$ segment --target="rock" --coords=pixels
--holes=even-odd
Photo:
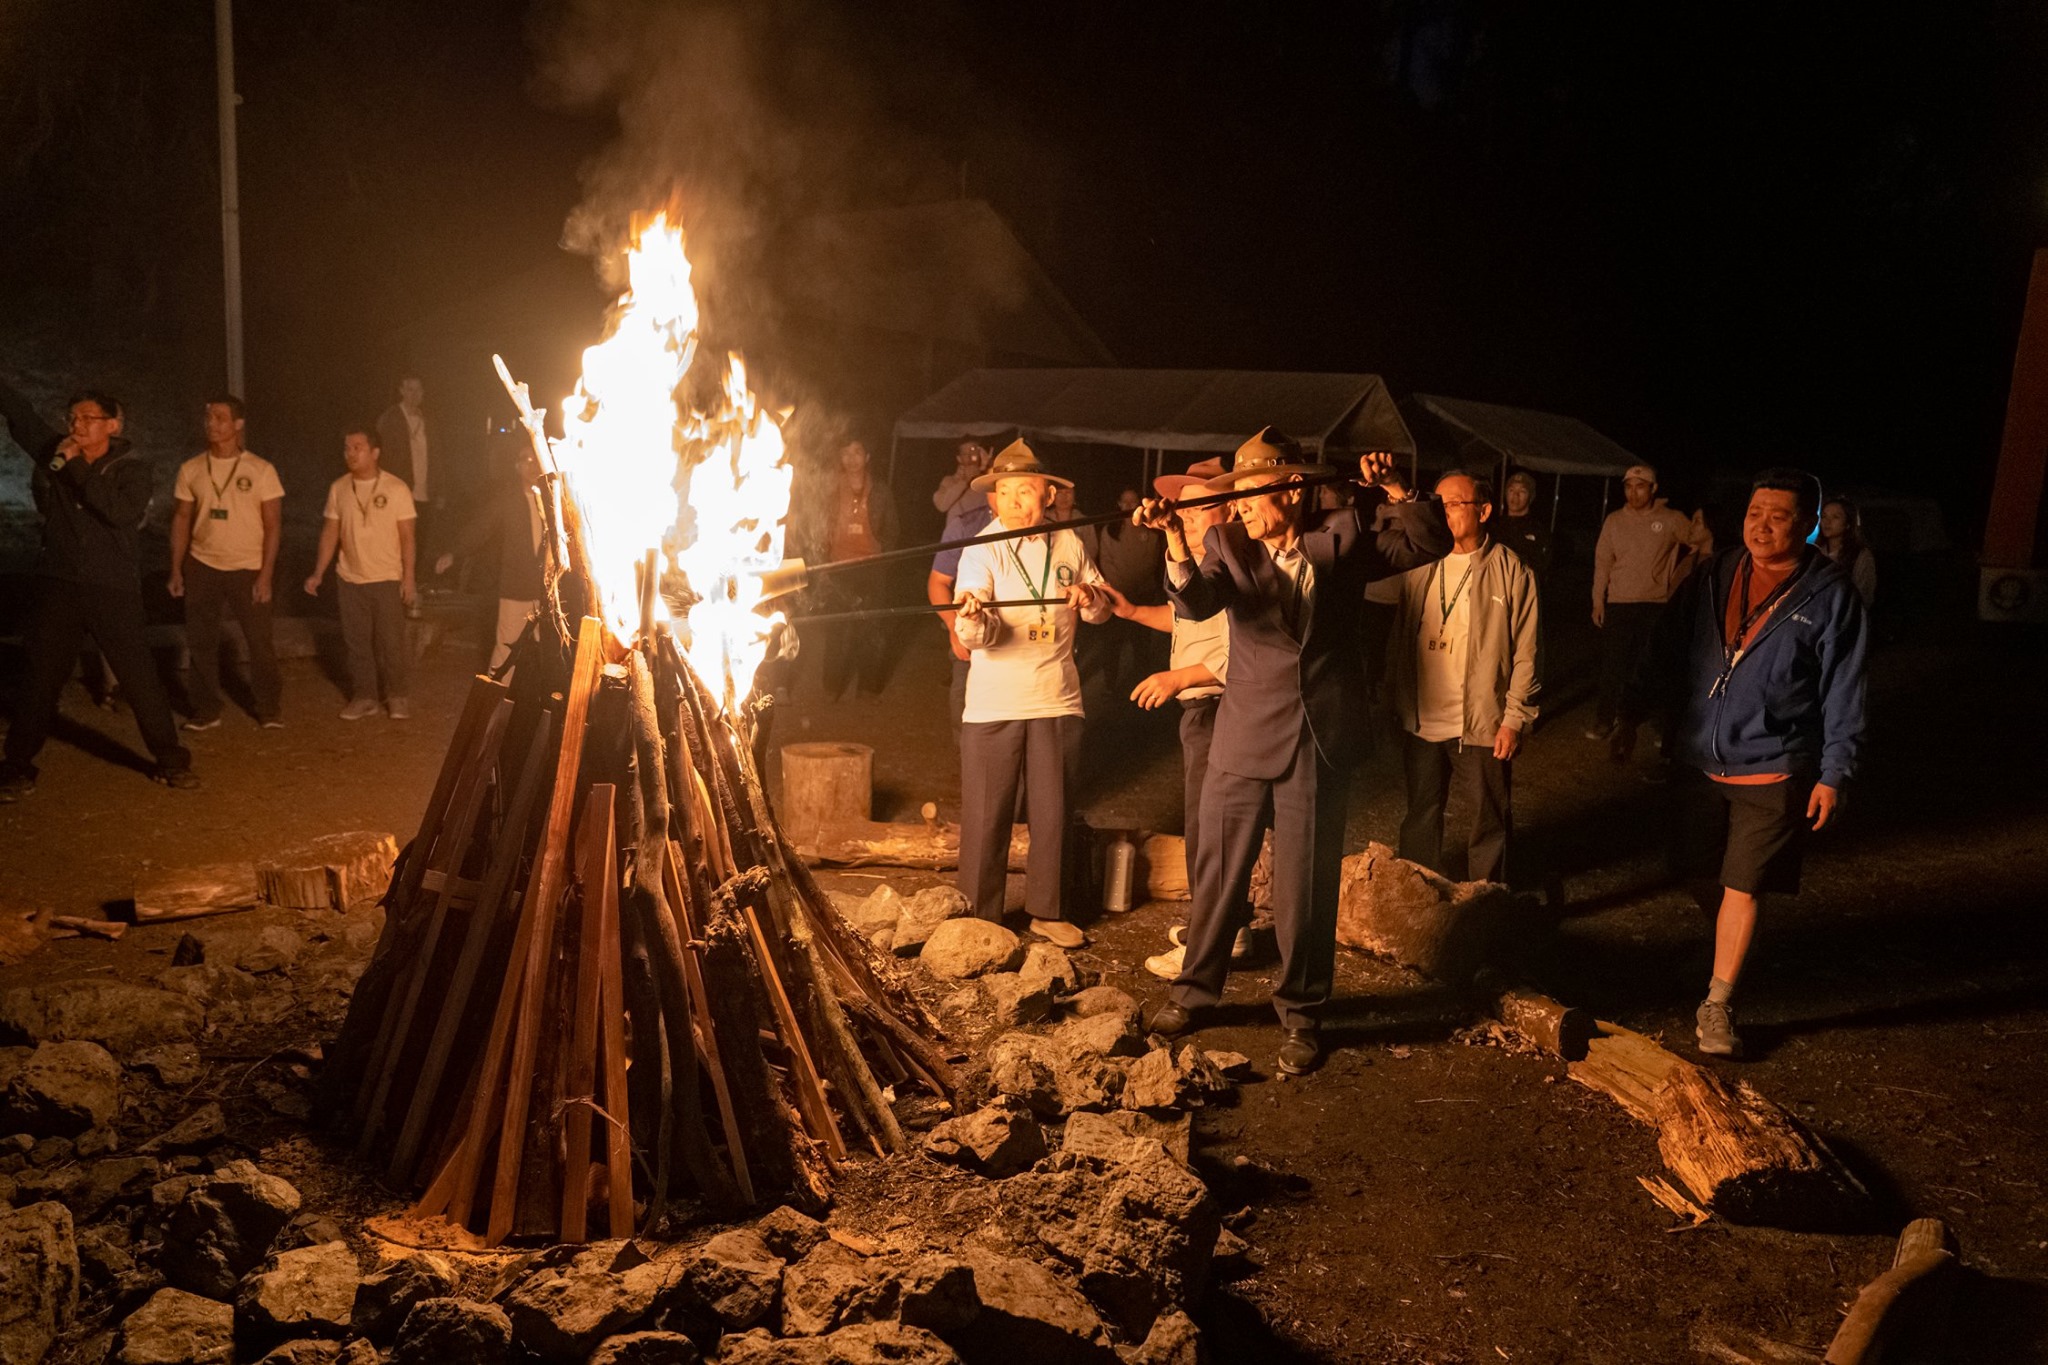
[[[136,1264],[126,1245],[107,1228],[83,1228],[76,1233],[77,1252],[81,1269],[88,1280],[98,1283],[107,1282],[133,1270]],[[124,1240],[126,1231],[124,1226],[121,1231]]]
[[[62,1137],[48,1137],[34,1140],[31,1136],[32,1145],[28,1152],[28,1165],[37,1168],[46,1168],[71,1162],[76,1157],[76,1145],[71,1139]],[[26,1138],[32,1135],[22,1134]]]
[[[980,1310],[974,1273],[964,1261],[943,1253],[928,1253],[910,1258],[893,1272],[897,1288],[896,1316],[904,1325],[920,1327],[945,1337],[967,1327]]]
[[[782,1282],[781,1329],[784,1336],[819,1336],[855,1322],[876,1320],[892,1315],[897,1290],[886,1263],[876,1265],[835,1240],[826,1240],[785,1271]]]
[[[141,1145],[137,1150],[143,1153],[174,1153],[203,1151],[221,1141],[226,1135],[225,1115],[218,1103],[208,1102],[169,1129]]]
[[[280,1239],[291,1245],[313,1245],[346,1239],[346,1232],[336,1220],[324,1214],[301,1213],[288,1224],[288,1234]],[[452,1294],[452,1288],[443,1292]]]
[[[786,1262],[793,1262],[801,1259],[830,1236],[824,1224],[784,1204],[756,1222],[755,1229],[772,1253]]]
[[[1052,1042],[1063,1051],[1076,1056],[1080,1055],[1138,1057],[1145,1052],[1144,1042],[1127,1017],[1115,1011],[1068,1019],[1052,1033]]]
[[[156,1292],[121,1324],[121,1348],[114,1359],[120,1365],[233,1365],[235,1357],[233,1335],[233,1311],[226,1303],[167,1287]]]
[[[270,1259],[261,1271],[246,1278],[237,1289],[235,1308],[237,1335],[260,1344],[298,1336],[339,1337],[350,1327],[352,1308],[361,1276],[356,1258],[346,1242],[337,1241],[279,1253]]]
[[[454,1298],[437,1298],[420,1301],[406,1316],[389,1359],[389,1365],[503,1365],[509,1353],[513,1334],[509,1316],[496,1306]]]
[[[22,1065],[32,1056],[35,1049],[31,1046],[9,1045],[0,1047],[0,1091],[4,1091]]]
[[[918,956],[935,929],[941,924],[969,915],[972,907],[967,899],[955,886],[939,886],[920,891],[905,902],[896,924],[893,939],[893,950],[899,956]]]
[[[410,1310],[423,1299],[451,1297],[459,1281],[455,1269],[444,1257],[428,1252],[417,1252],[385,1266],[366,1278],[357,1286],[350,1316],[352,1330],[382,1345],[392,1342]]]
[[[358,1338],[344,1344],[336,1358],[336,1365],[383,1365],[384,1360],[383,1353],[369,1341]]]
[[[726,1331],[741,1332],[768,1320],[775,1308],[785,1266],[758,1233],[749,1227],[716,1235],[700,1246],[686,1251],[681,1255],[682,1285],[688,1302],[716,1320]]]
[[[1089,1302],[1037,1262],[1003,1256],[981,1248],[970,1248],[962,1258],[972,1270],[981,1310],[970,1325],[953,1337],[969,1360],[1113,1364],[1117,1359],[1101,1320]]]
[[[199,1081],[204,1071],[198,1048],[190,1043],[172,1043],[147,1049],[130,1058],[132,1065],[148,1074],[162,1087],[180,1089]]]
[[[1176,1055],[1167,1047],[1156,1048],[1130,1065],[1122,1097],[1124,1106],[1135,1109],[1202,1108],[1213,1096],[1228,1092],[1230,1084],[1198,1048],[1189,1043]]]
[[[111,1205],[143,1201],[162,1174],[159,1164],[153,1157],[107,1158],[86,1166],[69,1168],[70,1181],[61,1198],[71,1210],[76,1220],[82,1223],[97,1220]]]
[[[1141,1345],[1127,1359],[1127,1365],[1201,1365],[1198,1328],[1185,1313],[1174,1310],[1159,1315]]]
[[[1047,981],[1018,972],[997,972],[983,976],[980,983],[989,1014],[995,1024],[1012,1028],[1037,1022],[1048,1017],[1054,1007],[1054,994]]]
[[[1003,1095],[981,1110],[939,1124],[925,1139],[925,1152],[933,1158],[966,1167],[997,1180],[1028,1169],[1048,1152],[1043,1133],[1025,1100]]]
[[[893,944],[896,927],[905,907],[905,901],[893,887],[885,883],[879,886],[866,898],[834,894],[833,901],[849,924],[870,939],[878,939],[880,935],[887,934]]]
[[[237,1281],[261,1261],[281,1229],[299,1209],[300,1195],[288,1182],[260,1171],[253,1163],[245,1160],[230,1162],[186,1191],[170,1211],[161,1268],[174,1286],[225,1299],[232,1295]]]
[[[18,1199],[19,1188],[15,1177],[10,1174],[0,1173],[0,1207],[11,1206],[19,1202],[25,1202]]]
[[[600,1341],[642,1326],[673,1296],[680,1275],[675,1264],[645,1261],[626,1242],[597,1243],[564,1265],[545,1267],[524,1278],[503,1302],[521,1348],[551,1365],[582,1365]],[[771,1260],[779,1279],[780,1263]]]
[[[1025,1248],[1035,1243],[1078,1271],[1082,1292],[1113,1317],[1129,1339],[1142,1339],[1160,1311],[1191,1306],[1203,1290],[1221,1222],[1219,1212],[1201,1179],[1152,1139],[1133,1138],[1109,1162],[1060,1154],[1036,1171],[1019,1176],[999,1187],[999,1229]]]
[[[989,1049],[989,1083],[995,1093],[1021,1100],[1040,1115],[1053,1116],[1060,1112],[1056,1071],[1045,1040],[1027,1033],[1013,1032],[998,1037]]]
[[[1027,979],[1042,982],[1056,996],[1070,993],[1079,988],[1080,974],[1066,951],[1052,944],[1039,942],[1029,944],[1019,973]]]
[[[42,1359],[74,1315],[79,1293],[80,1265],[71,1213],[60,1204],[44,1202],[17,1209],[0,1209],[0,1365],[34,1365]]]
[[[614,1336],[602,1342],[590,1357],[589,1365],[697,1365],[703,1358],[690,1338],[679,1333],[660,1331],[645,1331]]]
[[[75,1139],[74,1150],[78,1157],[87,1158],[102,1155],[117,1150],[120,1144],[119,1131],[110,1125],[103,1125],[89,1130]]]
[[[344,1349],[340,1342],[325,1340],[303,1339],[284,1343],[260,1358],[257,1365],[338,1365]]]
[[[1065,1056],[1056,1074],[1059,1112],[1064,1116],[1083,1111],[1115,1108],[1121,1103],[1128,1071],[1133,1064],[1127,1059],[1082,1054]]]
[[[1085,1018],[1106,1014],[1115,1014],[1126,1018],[1134,1031],[1139,1027],[1141,1007],[1138,1001],[1127,993],[1112,986],[1096,985],[1078,991],[1065,1002],[1072,1017]]]
[[[105,980],[83,980],[13,988],[0,993],[0,1035],[12,1035],[31,1041],[91,1041],[122,1055],[138,1050],[197,1038],[205,1024],[205,1007],[188,997],[155,988]]]
[[[935,928],[919,953],[920,962],[934,975],[942,979],[962,980],[1013,969],[1021,960],[1024,950],[1018,935],[998,924],[972,917],[947,920]]]
[[[1120,1110],[1107,1113],[1077,1112],[1068,1119],[1061,1143],[1061,1152],[1115,1161],[1132,1137],[1147,1137],[1159,1142],[1180,1162],[1186,1163],[1189,1158],[1192,1117],[1184,1112],[1164,1117],[1140,1111]]]
[[[119,1111],[121,1067],[104,1047],[89,1041],[43,1042],[16,1071],[0,1100],[0,1128],[43,1136],[73,1137],[110,1122]]]
[[[234,966],[238,969],[252,974],[286,970],[296,961],[305,948],[304,939],[284,926],[272,925],[260,930],[255,941],[236,954]]]
[[[1245,1054],[1232,1051],[1205,1051],[1204,1055],[1212,1066],[1226,1078],[1235,1080],[1250,1074],[1251,1065],[1250,1060]]]
[[[1459,984],[1469,981],[1514,913],[1514,898],[1505,886],[1481,882],[1455,883],[1399,857],[1384,845],[1370,842],[1365,850],[1342,860],[1336,932],[1338,943],[1392,960],[1441,982]]]
[[[731,1337],[721,1343],[717,1365],[960,1365],[960,1356],[941,1338],[915,1327],[886,1321],[853,1325],[825,1336],[777,1341],[763,1332]]]

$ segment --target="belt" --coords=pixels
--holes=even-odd
[[[1179,703],[1184,711],[1191,711],[1206,707],[1213,708],[1220,702],[1221,693],[1206,696],[1191,698],[1179,698]]]

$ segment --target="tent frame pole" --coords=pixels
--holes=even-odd
[[[1563,472],[1559,471],[1554,476],[1553,504],[1550,519],[1550,530],[1554,536],[1556,531],[1561,500]]]

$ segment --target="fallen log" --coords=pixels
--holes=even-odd
[[[1337,936],[1340,943],[1393,961],[1444,983],[1461,984],[1470,981],[1486,959],[1492,940],[1512,909],[1513,897],[1505,886],[1480,882],[1455,883],[1396,855],[1384,845],[1370,842],[1364,851],[1343,859],[1339,894]]]
[[[262,903],[255,865],[251,862],[233,862],[174,869],[153,869],[136,875],[133,894],[135,919],[140,923],[165,922],[251,909]]]
[[[1591,1013],[1581,1008],[1569,1006],[1531,990],[1511,989],[1496,995],[1491,1005],[1492,1016],[1523,1040],[1545,1052],[1568,1061],[1584,1059],[1596,1028]]]
[[[320,837],[303,846],[257,862],[256,873],[260,894],[268,905],[291,908],[346,910],[353,905],[379,898],[389,886],[398,850],[393,834],[362,831]]]
[[[957,870],[959,858],[959,826],[951,823],[902,823],[859,821],[824,825],[809,839],[795,838],[795,851],[804,863],[816,866],[883,866],[938,870]],[[1010,844],[1007,868],[1013,872],[1024,872],[1028,853],[1028,831],[1025,825],[1015,825]]]
[[[1874,1365],[1893,1358],[1950,1358],[1940,1341],[1953,1293],[1954,1269],[1958,1263],[1949,1229],[1941,1219],[1923,1218],[1909,1223],[1899,1238],[1892,1268],[1863,1287],[1825,1354],[1824,1365]],[[1910,1335],[1920,1349],[1896,1356],[1890,1348]]]

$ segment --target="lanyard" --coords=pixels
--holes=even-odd
[[[1033,597],[1043,599],[1050,581],[1054,556],[1050,533],[1046,536],[1045,557],[1038,583],[1033,587],[1030,576],[1018,548],[1019,541],[1012,541],[1008,547],[1023,582]],[[1042,622],[1048,613],[1042,605],[1039,613]]]
[[[226,479],[219,483],[213,483],[211,473],[211,456],[207,456],[207,479],[212,488],[216,506],[224,506],[224,494],[227,488],[231,486],[238,472],[243,456],[238,453]]]
[[[1439,641],[1443,637],[1453,610],[1461,599],[1479,559],[1479,554],[1475,552],[1468,561],[1456,590],[1445,600],[1446,575],[1442,571],[1443,560],[1438,560],[1436,577],[1439,594],[1440,616]]]
[[[381,470],[373,479],[373,485],[370,494],[370,500],[366,501],[354,494],[353,485],[355,481],[351,479],[351,496],[358,508],[361,524],[367,527],[370,521],[370,510],[375,500],[378,488],[381,484]]]
[[[1724,665],[1720,675],[1709,688],[1709,697],[1723,693],[1734,668],[1746,654],[1746,639],[1775,609],[1802,575],[1808,562],[1805,558],[1754,609],[1748,606],[1754,558],[1745,554],[1731,586],[1731,599],[1740,601],[1746,612],[1737,630],[1723,641]]]

